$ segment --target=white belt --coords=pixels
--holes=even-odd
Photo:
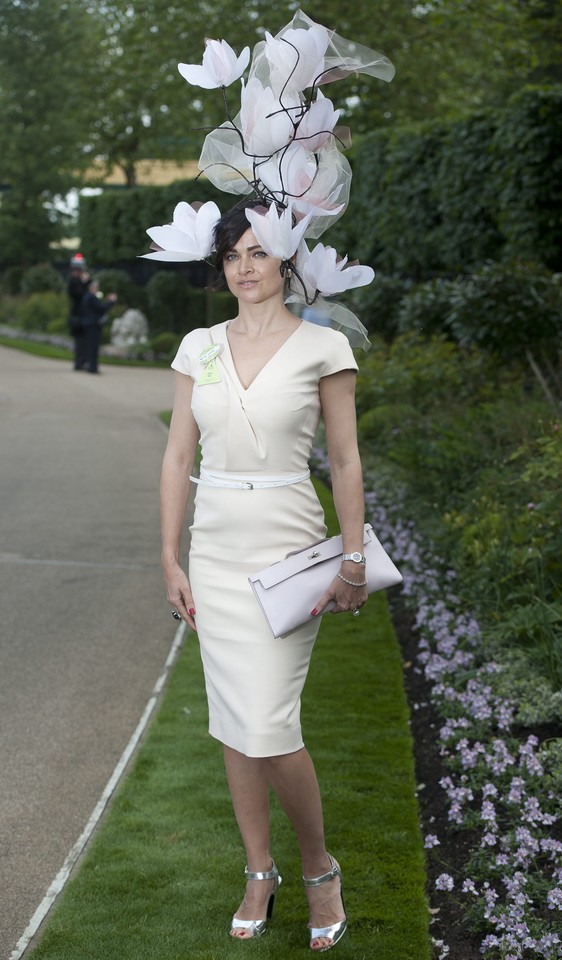
[[[207,486],[249,490],[256,489],[279,487],[298,483],[308,479],[310,475],[310,470],[298,475],[290,476],[281,476],[257,477],[229,474],[215,474],[202,470],[200,476],[196,478],[191,476],[190,480],[195,483]]]

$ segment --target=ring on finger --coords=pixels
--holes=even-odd
[[[180,621],[182,620],[182,618],[180,614],[175,610],[172,611],[172,616],[175,620]]]
[[[353,611],[353,616],[359,616],[360,612],[360,608],[355,608]]]

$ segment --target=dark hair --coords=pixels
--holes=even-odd
[[[225,258],[251,226],[245,214],[246,209],[260,208],[267,209],[262,199],[255,198],[241,201],[223,215],[217,223],[214,230],[215,261],[215,268],[217,272],[217,277],[213,286],[215,290],[224,290],[228,289],[223,267]],[[285,276],[286,266],[283,261],[281,265],[281,275]]]

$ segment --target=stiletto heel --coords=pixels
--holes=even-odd
[[[234,937],[240,940],[248,940],[262,935],[266,930],[268,920],[272,917],[275,900],[277,892],[282,882],[282,879],[273,860],[272,861],[272,869],[266,872],[252,872],[245,868],[245,874],[246,880],[276,880],[274,891],[271,892],[266,909],[266,918],[254,920],[242,920],[235,917],[232,918],[230,929],[230,934],[236,930],[244,930],[248,931],[248,935],[243,937]]]
[[[342,938],[346,932],[348,923],[346,918],[327,927],[319,928],[309,927],[310,935],[310,946],[315,939],[322,938],[326,938],[332,941],[329,945],[315,949],[311,947],[314,952],[324,952],[334,947]],[[332,880],[338,876],[340,880],[340,894],[342,897],[342,905],[345,913],[345,907],[343,903],[342,886],[342,874],[338,862],[328,853],[331,865],[330,871],[318,877],[309,879],[303,877],[304,885],[310,887],[320,886]]]

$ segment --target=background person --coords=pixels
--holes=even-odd
[[[117,300],[117,295],[111,292],[105,301],[99,295],[99,283],[97,279],[90,277],[81,304],[81,311],[82,321],[85,333],[85,346],[87,369],[89,373],[98,373],[98,359],[102,327],[106,321],[106,314]]]
[[[69,329],[74,341],[74,370],[83,370],[87,362],[86,345],[86,336],[82,318],[82,303],[90,277],[84,257],[78,253],[70,259],[70,273],[67,287],[67,291],[70,303],[69,322]]]

